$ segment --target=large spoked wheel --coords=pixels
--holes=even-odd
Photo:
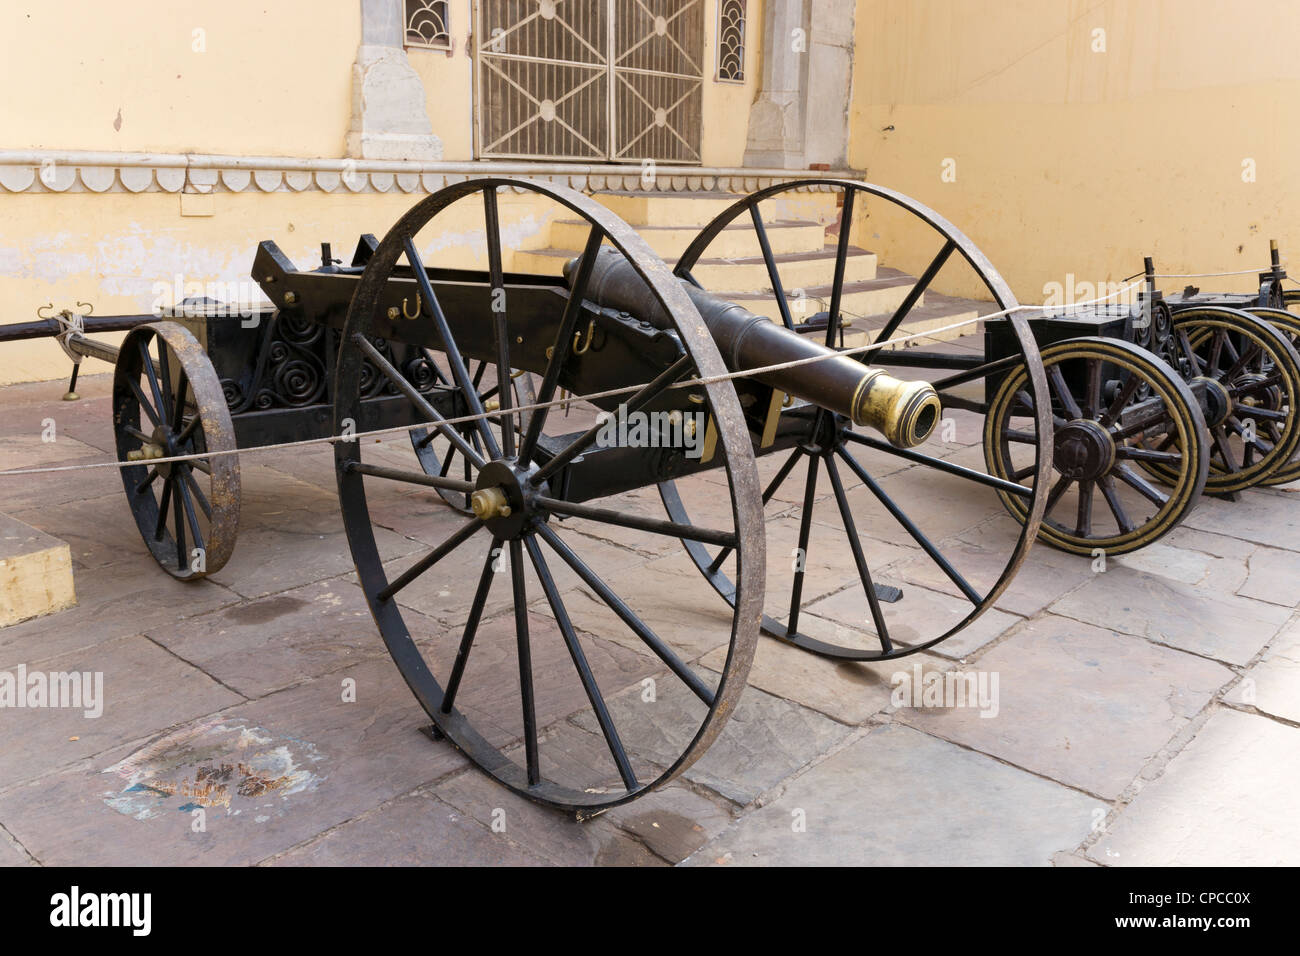
[[[768,611],[762,616],[762,632],[819,655],[847,661],[879,661],[908,655],[935,645],[964,628],[992,606],[1011,581],[1033,543],[1045,502],[1044,478],[1051,464],[1049,455],[1030,463],[1013,481],[990,473],[979,454],[980,418],[989,386],[1015,361],[1030,372],[1029,394],[1039,402],[1024,429],[1048,448],[1051,425],[1047,387],[1033,334],[1021,316],[1000,320],[1011,355],[996,361],[985,361],[980,324],[968,324],[965,337],[925,345],[944,354],[929,365],[901,360],[911,354],[884,348],[858,357],[874,365],[898,366],[897,377],[931,379],[945,405],[945,417],[926,444],[906,451],[813,405],[793,404],[782,417],[807,424],[795,448],[763,459],[767,481],[763,496],[768,532]],[[857,181],[805,180],[761,190],[730,206],[700,233],[675,266],[675,273],[693,284],[723,258],[744,254],[735,248],[738,218],[749,218],[758,263],[767,280],[762,289],[710,289],[773,318],[835,346],[851,311],[858,326],[877,327],[872,344],[946,323],[922,312],[926,293],[949,262],[1006,311],[1017,304],[1007,284],[971,241],[936,212],[894,191]],[[874,305],[875,256],[854,243],[855,210],[938,235],[939,250],[905,294],[881,314],[864,315]],[[807,254],[776,254],[768,226],[786,217],[782,204],[799,203],[809,192],[834,194],[839,210],[839,237],[822,253],[823,285],[809,275]],[[735,605],[734,556],[727,550],[685,540],[692,561],[719,594]],[[687,523],[695,503],[686,482],[665,482],[659,490],[670,520]],[[796,325],[791,305],[814,294],[826,307],[805,330]],[[998,491],[1024,499],[1024,526],[1009,523],[998,500]],[[710,252],[722,236],[732,248]],[[799,269],[799,279],[780,273]]]
[[[1300,444],[1300,418],[1295,414],[1296,396],[1300,394],[1300,356],[1284,335],[1259,318],[1233,308],[1199,307],[1174,312],[1174,333],[1170,345],[1174,365],[1186,380],[1207,390],[1211,461],[1206,493],[1229,494],[1267,481],[1290,461]],[[1174,470],[1156,461],[1142,463],[1158,479],[1169,484],[1178,478]],[[1172,448],[1172,436],[1155,447],[1161,451]]]
[[[1290,310],[1267,307],[1257,307],[1244,310],[1261,318],[1284,336],[1293,348],[1300,350],[1300,315]],[[1260,485],[1271,486],[1286,484],[1300,479],[1300,452],[1286,463],[1280,466],[1267,478],[1261,481]],[[1288,290],[1281,294],[1290,309],[1300,309],[1300,292]]]
[[[1084,337],[1044,347],[1042,357],[1054,398],[1053,474],[1039,537],[1053,546],[1077,554],[1124,554],[1145,546],[1172,530],[1195,506],[1209,474],[1205,420],[1192,392],[1169,365],[1145,350],[1120,340]],[[1017,422],[1030,414],[1026,370],[1018,368],[1002,382],[986,418],[985,451],[992,472],[1010,481],[1032,461],[1033,447]],[[1176,478],[1166,490],[1157,487],[1135,469],[1134,464],[1157,463]],[[1007,509],[1019,518],[1026,514],[1024,497],[999,492]]]
[[[172,463],[148,464],[153,459],[234,451],[236,438],[222,387],[207,355],[193,335],[177,323],[161,322],[135,328],[124,339],[115,366],[113,390],[114,425],[118,460],[138,462],[120,469],[128,501],[143,539],[158,564],[179,580],[197,580],[219,570],[228,561],[236,540],[240,505],[240,481],[237,455],[225,454]]]
[[[756,643],[764,560],[757,474],[735,387],[728,381],[691,388],[718,426],[716,450],[730,504],[708,527],[639,517],[618,493],[574,503],[551,480],[595,445],[599,426],[573,434],[550,434],[547,410],[533,412],[524,431],[512,425],[508,400],[493,417],[506,424],[493,430],[484,417],[475,424],[482,453],[430,407],[414,402],[428,422],[471,466],[471,480],[363,461],[363,442],[336,445],[340,502],[358,577],[381,635],[406,682],[440,733],[487,774],[528,799],[585,815],[629,800],[686,769],[717,736],[743,690]],[[352,299],[339,355],[335,392],[336,427],[357,416],[359,370],[366,359],[391,378],[401,373],[376,358],[368,334],[439,349],[470,414],[485,414],[467,361],[488,359],[499,382],[520,365],[541,376],[538,402],[551,402],[568,374],[577,324],[589,321],[583,299],[597,254],[605,242],[622,252],[670,320],[682,347],[680,358],[623,401],[630,410],[661,400],[678,380],[725,375],[725,368],[698,312],[675,279],[630,227],[592,200],[566,188],[528,180],[479,179],[449,186],[418,204],[389,231],[371,259]],[[713,541],[737,549],[742,562],[736,607],[713,637],[661,625],[634,585],[607,582],[610,540],[637,534]],[[540,193],[586,224],[586,243],[566,297],[553,288],[533,297],[502,270],[500,190]],[[443,210],[461,200],[483,205],[488,266],[477,294],[481,309],[464,298],[455,313],[440,304],[436,273],[426,268],[419,252],[421,231]],[[370,505],[403,484],[471,495],[474,516],[439,532],[426,553],[384,564]],[[422,298],[420,317],[400,325],[385,321],[389,296],[412,295],[412,279]],[[455,611],[418,613],[422,592],[446,603],[473,593],[472,602]],[[464,620],[463,627],[439,626],[435,613]],[[702,644],[714,650],[711,669],[698,663]]]

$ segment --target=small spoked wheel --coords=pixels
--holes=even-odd
[[[921,344],[941,354],[929,362],[903,361],[921,353],[887,347],[856,356],[901,378],[928,378],[939,392],[945,415],[922,445],[897,448],[877,433],[811,403],[790,402],[775,421],[776,399],[756,444],[772,446],[761,460],[768,541],[768,606],[761,623],[763,633],[822,656],[845,661],[878,661],[901,657],[934,646],[974,622],[1006,589],[1032,546],[1046,494],[1036,482],[1051,464],[1032,460],[1013,480],[990,473],[978,452],[985,394],[1013,360],[1030,371],[1029,391],[1044,409],[1022,426],[1033,437],[1050,434],[1046,384],[1033,335],[1022,317],[1001,320],[1012,359],[984,360],[981,324],[969,321],[949,338]],[[731,205],[706,226],[676,264],[675,274],[697,285],[714,275],[713,292],[832,347],[855,344],[859,328],[868,330],[871,345],[945,326],[1017,305],[1009,287],[970,239],[932,210],[897,192],[861,182],[808,180],[766,188]],[[938,251],[916,271],[918,278],[882,302],[877,296],[876,256],[854,240],[868,238],[862,217],[929,229]],[[840,224],[834,243],[809,251],[791,247],[788,211],[830,194]],[[699,541],[683,541],[694,564],[725,601],[735,602],[735,554]],[[672,522],[690,522],[692,510],[707,506],[708,495],[679,480],[660,484],[660,495]],[[979,288],[997,302],[929,306],[925,299],[950,280]],[[1023,526],[1008,521],[999,501],[999,491],[1023,500]],[[726,269],[727,261],[751,262],[746,271]],[[820,302],[823,311],[811,315],[806,302]],[[739,245],[748,234],[752,250]]]
[[[1194,389],[1205,389],[1206,422],[1210,439],[1210,470],[1205,492],[1212,494],[1229,494],[1267,481],[1291,460],[1300,444],[1300,419],[1295,412],[1296,396],[1300,394],[1300,356],[1284,335],[1258,317],[1231,308],[1197,307],[1174,312],[1174,333],[1170,343],[1171,363]],[[1176,472],[1153,460],[1143,466],[1166,484],[1176,479]],[[1172,449],[1173,437],[1159,443],[1155,450]]]
[[[420,427],[412,430],[410,436],[414,452],[426,474],[470,480],[476,471],[473,462],[438,430]],[[499,390],[492,362],[470,360],[467,364],[471,382],[481,405],[487,412],[500,408]],[[511,376],[512,401],[515,407],[531,405],[537,400],[531,373],[515,369]],[[426,353],[435,381],[434,391],[445,391],[454,396],[458,394],[453,373],[438,353]],[[481,458],[487,452],[476,423],[466,423],[453,426],[464,441]],[[452,507],[464,514],[472,513],[470,495],[437,487],[436,493]],[[499,444],[502,440],[500,420],[490,418],[487,425]],[[527,413],[520,413],[515,424],[516,430],[521,432],[527,429]],[[460,417],[468,412],[468,403],[452,402],[457,414],[450,417]]]
[[[1051,390],[1054,421],[1052,476],[1039,538],[1056,547],[1077,554],[1125,554],[1154,541],[1177,526],[1195,505],[1204,488],[1209,472],[1205,420],[1191,390],[1169,365],[1145,350],[1121,340],[1087,337],[1052,344],[1041,351]],[[1032,405],[1023,368],[1005,377],[986,417],[985,451],[992,472],[1011,481],[1031,462],[1034,443],[1017,422],[1028,417]],[[1168,488],[1157,487],[1136,466],[1155,463],[1173,478]],[[1006,508],[1018,518],[1025,513],[1025,500],[1019,496],[1001,493]]]
[[[1288,309],[1258,307],[1244,310],[1261,318],[1285,337],[1293,348],[1300,350],[1300,315]],[[1286,484],[1300,479],[1300,451],[1287,462],[1279,467],[1267,478],[1261,481],[1260,485],[1271,486]],[[1292,308],[1300,309],[1300,292],[1289,290],[1282,294],[1286,303]]]
[[[662,405],[682,380],[723,376],[726,369],[696,308],[671,273],[629,226],[592,200],[567,188],[526,180],[479,179],[449,186],[413,207],[380,242],[352,298],[337,363],[335,427],[358,416],[360,368],[365,360],[396,381],[401,372],[376,358],[370,335],[439,351],[455,398],[474,416],[475,444],[422,397],[411,397],[429,432],[455,449],[460,465],[435,469],[365,460],[370,447],[360,442],[336,444],[340,504],[361,587],[394,663],[439,733],[499,783],[534,801],[586,815],[627,801],[685,770],[717,736],[743,690],[756,644],[764,559],[758,479],[739,400],[730,380],[690,387],[690,392],[716,425],[715,455],[726,490],[722,508],[698,525],[647,517],[634,489],[576,487],[582,459],[598,454],[599,424],[585,419],[570,433],[562,416],[535,410],[521,428],[507,389],[495,413],[484,411],[483,386],[521,368],[539,376],[537,402],[552,403],[582,369],[608,370],[602,355],[575,361],[575,334],[597,318],[584,298],[601,245],[613,245],[631,262],[648,295],[672,322],[658,342],[674,349],[660,369],[619,399],[629,410]],[[702,540],[734,548],[744,562],[734,612],[682,624],[680,616],[707,612],[670,607],[662,591],[650,596],[637,553],[616,543],[636,534],[655,541]],[[569,282],[504,272],[501,233],[511,189],[549,196],[570,223],[575,213],[586,241]],[[406,532],[423,549],[385,562],[375,527],[399,525],[400,517],[371,515],[403,484],[470,498],[471,518],[448,512],[441,526]],[[468,280],[462,262],[453,282],[423,262],[424,227],[455,202],[458,225],[480,204],[488,259],[479,281]],[[389,306],[419,293],[420,314],[415,320],[387,321]],[[471,362],[487,363],[487,377],[476,383]]]
[[[221,569],[229,559],[236,540],[240,503],[240,481],[237,455],[211,453],[234,451],[236,438],[222,387],[210,361],[193,335],[177,323],[161,322],[135,328],[124,338],[115,367],[113,389],[113,418],[118,459],[134,463],[120,469],[128,501],[143,539],[157,563],[179,580],[198,580]],[[194,455],[205,456],[186,461],[149,464],[151,460]]]

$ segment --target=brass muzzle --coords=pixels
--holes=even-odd
[[[927,382],[901,380],[873,367],[863,378],[854,396],[851,416],[855,424],[874,428],[880,431],[890,443],[897,447],[908,448],[923,444],[933,432],[942,417],[942,406],[936,390]]]

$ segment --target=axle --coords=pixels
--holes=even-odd
[[[828,348],[683,280],[683,285],[698,309],[729,370],[737,372],[801,360],[803,364],[753,375],[755,380],[851,419],[855,424],[876,428],[896,447],[913,447],[926,441],[941,418],[941,403],[933,387],[925,381],[903,381]],[[590,276],[586,298],[597,305],[624,311],[659,328],[672,328],[672,322],[632,265],[617,249],[602,248]],[[565,275],[568,280],[576,267],[576,259],[565,266]]]

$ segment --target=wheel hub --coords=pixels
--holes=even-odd
[[[1235,384],[1234,391],[1238,397],[1237,404],[1247,409],[1254,408],[1262,408],[1274,411],[1280,411],[1282,406],[1282,392],[1276,385],[1269,384],[1266,376],[1259,374],[1252,374],[1241,377]]]
[[[471,495],[470,502],[472,511],[496,537],[507,539],[518,537],[532,520],[541,514],[534,501],[545,489],[533,486],[529,480],[534,469],[523,470],[518,468],[513,461],[497,460],[486,464],[478,474],[475,490]]]
[[[1207,377],[1198,377],[1192,380],[1193,385],[1203,385],[1206,398],[1205,407],[1205,415],[1208,426],[1212,428],[1221,425],[1233,413],[1234,403],[1230,392],[1217,380]]]
[[[1115,444],[1108,431],[1095,420],[1074,420],[1057,430],[1054,445],[1053,463],[1056,469],[1066,477],[1077,480],[1095,480],[1108,472],[1115,462]]]

